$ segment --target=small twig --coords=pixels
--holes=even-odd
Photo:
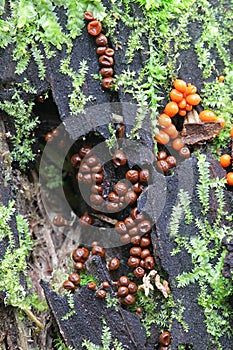
[[[30,310],[26,308],[22,308],[22,309],[26,314],[30,320],[34,322],[37,326],[39,330],[43,330],[44,328],[44,327],[40,321],[38,319]]]
[[[115,226],[115,225],[117,222],[117,220],[115,219],[113,219],[107,216],[100,214],[92,214],[92,216],[93,216],[104,222],[111,224]]]

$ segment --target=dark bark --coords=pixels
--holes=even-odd
[[[35,114],[41,113],[41,125],[38,130],[39,137],[63,121],[67,131],[72,140],[76,140],[86,133],[97,131],[105,140],[109,135],[107,124],[112,121],[111,114],[113,112],[122,116],[128,133],[135,124],[135,107],[123,106],[123,102],[131,102],[132,98],[121,89],[117,93],[103,90],[100,83],[93,78],[91,74],[97,74],[99,70],[98,59],[96,54],[94,41],[84,29],[81,37],[75,39],[71,57],[71,66],[76,72],[80,62],[84,59],[88,61],[88,74],[83,89],[84,94],[94,96],[95,100],[88,103],[87,107],[91,108],[88,116],[80,114],[77,125],[77,119],[70,116],[69,103],[69,96],[72,91],[72,79],[60,73],[60,60],[66,57],[65,49],[58,51],[52,59],[46,61],[47,70],[45,80],[41,81],[38,76],[38,69],[32,60],[27,70],[20,78],[14,74],[15,64],[11,59],[12,47],[1,50],[0,61],[1,80],[0,85],[0,101],[11,100],[14,84],[26,78],[35,87],[39,96],[50,88],[56,107],[53,103],[52,120],[48,120],[44,115],[51,108],[51,104],[37,104],[34,110]],[[193,190],[198,181],[198,175],[195,157],[184,162],[173,175],[166,178],[159,174],[152,165],[151,168],[155,181],[155,185],[148,188],[140,199],[139,204],[156,222],[152,232],[153,241],[156,245],[155,258],[159,267],[167,273],[175,301],[179,306],[179,299],[185,308],[183,315],[184,321],[189,325],[189,331],[185,332],[176,319],[172,319],[172,348],[176,349],[181,344],[191,344],[194,350],[207,349],[216,350],[209,345],[210,337],[206,330],[203,312],[198,303],[199,286],[191,285],[184,288],[177,288],[175,282],[178,274],[192,269],[191,259],[187,252],[183,251],[178,255],[171,257],[170,253],[176,246],[174,242],[169,236],[167,226],[171,213],[172,208],[176,202],[181,172],[192,169],[193,175]],[[64,321],[62,319],[70,310],[66,297],[56,294],[43,280],[42,285],[54,321],[66,343],[76,349],[81,349],[82,339],[89,339],[97,345],[101,345],[101,336],[103,325],[101,317],[105,319],[113,338],[117,338],[127,349],[150,350],[158,343],[159,330],[153,326],[151,332],[151,338],[146,340],[145,331],[136,315],[127,311],[122,307],[117,311],[112,307],[107,309],[105,300],[97,299],[94,292],[89,290],[84,286],[74,296],[75,314]],[[145,146],[148,152],[141,148],[137,149],[129,149],[129,166],[132,167],[136,162],[153,164],[155,159],[153,153],[153,140],[151,136],[148,118],[145,119],[140,136],[139,144]],[[180,54],[178,65],[182,62],[179,77],[196,85],[199,91],[202,87],[202,74],[197,65],[198,61],[193,48]],[[2,314],[0,339],[3,349],[17,349],[17,331],[10,326],[14,321],[11,308],[4,308],[1,303]],[[117,76],[128,67],[125,56],[126,47],[122,44],[122,49],[115,51],[115,60],[114,71]],[[0,200],[5,206],[13,196],[11,183],[5,188],[2,169],[0,168]],[[145,49],[138,52],[130,67],[137,72],[145,64],[147,45],[145,41]],[[122,248],[109,250],[109,256],[113,253],[122,259],[124,268],[119,272],[127,273],[128,246]],[[94,273],[100,282],[104,279],[111,280],[104,263],[98,258],[96,264],[98,270]],[[224,268],[226,277],[230,277],[232,270],[232,253],[231,243],[224,243],[229,251]],[[123,43],[127,42],[130,34],[129,29],[123,24],[118,27],[118,40]],[[192,211],[198,217],[202,218],[201,209],[195,190],[192,194]],[[187,236],[195,236],[196,230],[194,224],[187,226],[183,220],[180,225]],[[213,175],[224,176],[222,169],[211,159],[211,170]],[[110,182],[122,177],[120,173],[116,174],[114,169],[108,168],[108,178]],[[198,22],[190,23],[190,34],[197,36],[200,31]],[[15,248],[19,245],[14,215],[11,224],[15,242]],[[4,257],[8,242],[4,239],[0,244],[0,258]],[[232,339],[224,339],[220,340],[225,348],[230,349],[232,345]],[[6,123],[9,130],[14,134],[13,120],[9,117]],[[132,10],[132,16],[137,15],[142,16],[140,8],[134,6]],[[37,97],[30,94],[22,93],[23,100],[27,101]],[[232,211],[232,196],[226,194],[228,201],[227,208]],[[215,214],[215,204],[214,199],[210,211],[210,220]],[[112,109],[111,102],[119,102],[119,105]],[[164,204],[164,189],[163,184],[167,190]],[[113,276],[115,280],[120,276],[116,272]],[[209,130],[212,138],[213,131],[210,125]],[[114,296],[112,287],[110,294]],[[160,183],[159,189],[156,183]],[[2,156],[0,162],[2,167]]]

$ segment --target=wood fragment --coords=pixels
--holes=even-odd
[[[97,218],[101,221],[111,224],[115,226],[115,225],[118,221],[115,219],[113,219],[107,216],[102,214],[98,214],[92,213],[92,217],[93,216]]]
[[[57,294],[50,288],[46,282],[41,281],[42,286],[48,303],[61,334],[67,346],[77,349],[81,349],[83,340],[86,338],[98,346],[102,346],[102,327],[101,318],[104,318],[111,331],[112,339],[117,339],[125,349],[133,350],[138,349],[146,349],[146,333],[138,317],[134,314],[123,309],[121,305],[116,308],[113,306],[107,306],[106,301],[101,299],[97,298],[94,291],[89,290],[87,286],[83,286],[76,292],[72,296],[74,308],[70,308],[67,295],[62,296]],[[101,258],[96,256],[90,263],[90,267],[97,272],[93,274],[101,284],[103,280],[111,281],[105,265]],[[111,284],[109,290],[110,298],[114,298],[114,294]],[[73,309],[74,313],[70,314]]]
[[[34,322],[37,326],[39,330],[43,330],[44,326],[42,324],[34,314],[28,309],[24,308],[23,310],[27,316],[28,316],[30,320]]]
[[[217,137],[221,129],[221,124],[217,122],[202,122],[199,117],[198,113],[194,110],[190,112],[189,112],[185,118],[184,121],[183,129],[181,132],[182,140],[185,144],[190,145],[201,144],[207,141],[211,141],[216,137]]]

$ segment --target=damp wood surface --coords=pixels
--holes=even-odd
[[[185,161],[186,165],[182,170],[182,165],[175,175],[167,178],[166,185],[167,193],[165,206],[156,223],[156,230],[152,232],[152,238],[156,245],[156,249],[155,254],[158,258],[158,262],[168,274],[170,286],[173,286],[173,296],[179,306],[179,299],[185,308],[183,314],[184,320],[188,326],[188,331],[183,329],[176,319],[172,319],[172,344],[176,350],[180,344],[188,343],[192,344],[194,349],[215,349],[215,346],[210,346],[210,337],[206,330],[205,319],[202,308],[198,303],[199,287],[197,283],[180,288],[177,287],[176,279],[178,275],[184,271],[187,272],[192,271],[193,265],[189,254],[183,249],[179,254],[172,256],[171,253],[177,246],[174,240],[170,235],[169,223],[171,222],[172,207],[177,203],[177,195],[179,190],[181,178],[189,178],[186,184],[183,181],[182,188],[191,190],[192,196],[191,211],[195,213],[195,217],[204,221],[201,205],[197,195],[196,186],[198,184],[199,178],[196,159],[193,157]],[[158,192],[163,188],[158,189],[158,185],[148,189],[147,200],[144,204],[143,195],[139,202],[139,206],[145,210],[151,215],[154,215],[153,208],[159,207],[159,199],[162,195]],[[184,233],[186,237],[194,237],[198,235],[195,223],[187,225],[184,217],[180,223],[180,232]],[[217,176],[220,178],[224,176],[224,172],[219,164],[209,156],[212,176]],[[229,211],[232,212],[232,197],[226,193],[227,200],[226,205]],[[216,210],[210,208],[208,216],[208,220],[213,221],[216,215]],[[229,339],[225,338],[221,341],[230,348],[232,343],[232,338]],[[216,199],[213,195],[212,206],[217,208]],[[191,170],[190,174],[183,174],[185,168]]]
[[[74,309],[70,309],[67,296],[59,294],[50,284],[52,274],[66,276],[71,267],[67,262],[72,251],[79,243],[75,232],[70,227],[64,227],[54,231],[42,202],[38,176],[32,165],[28,175],[21,174],[7,166],[8,144],[6,138],[1,136],[7,132],[14,135],[15,131],[13,120],[2,113],[0,117],[0,202],[7,207],[10,200],[15,200],[20,211],[28,217],[34,241],[33,251],[29,259],[29,274],[35,291],[47,300],[48,309],[37,315],[46,327],[39,334],[34,324],[27,320],[22,321],[14,308],[4,306],[4,294],[0,294],[0,347],[4,350],[36,350],[54,350],[54,338],[61,336],[67,346],[80,350],[84,338],[101,347],[102,343],[103,318],[110,330],[112,338],[117,340],[122,344],[124,349],[137,350],[152,350],[159,348],[158,342],[160,331],[159,327],[152,325],[150,338],[146,338],[146,332],[140,321],[140,317],[119,305],[117,311],[113,306],[108,307],[106,301],[96,298],[95,293],[85,286],[73,295]],[[95,51],[95,43],[84,28],[81,36],[75,39],[71,57],[71,66],[75,72],[81,61],[85,59],[88,64],[88,73],[83,89],[84,94],[93,96],[94,100],[86,103],[91,112],[88,116],[81,114],[78,122],[70,116],[69,103],[69,96],[72,92],[72,80],[68,75],[64,76],[60,71],[60,60],[66,56],[65,50],[60,51],[56,50],[56,55],[47,61],[46,80],[39,79],[36,64],[31,60],[27,70],[20,78],[15,73],[15,63],[12,59],[12,46],[0,51],[0,101],[11,100],[14,84],[26,78],[36,89],[36,94],[22,93],[23,101],[28,101],[50,89],[52,103],[36,104],[33,118],[40,114],[41,122],[36,131],[38,137],[42,138],[48,130],[54,128],[62,121],[71,140],[75,140],[82,136],[84,130],[98,133],[104,140],[110,136],[107,124],[113,121],[111,111],[110,102],[120,103],[113,112],[121,116],[128,123],[126,132],[129,133],[135,123],[135,109],[127,110],[124,104],[131,101],[131,96],[121,89],[115,93],[102,90],[100,82],[91,76],[99,71],[98,58]],[[183,249],[180,254],[171,256],[171,252],[177,245],[169,235],[168,225],[171,215],[172,207],[176,204],[181,173],[187,165],[192,171],[192,184],[194,189],[199,179],[196,157],[193,157],[177,168],[174,175],[164,178],[152,165],[151,170],[155,178],[155,184],[143,192],[138,202],[139,207],[157,221],[152,230],[151,237],[155,248],[153,253],[158,266],[166,272],[178,309],[180,300],[185,308],[182,319],[188,326],[188,331],[184,330],[175,317],[171,321],[172,350],[177,350],[180,345],[189,344],[193,350],[216,350],[216,346],[210,344],[210,337],[206,329],[204,314],[198,302],[199,286],[194,284],[177,289],[176,277],[184,271],[191,271],[192,265],[190,255]],[[124,44],[128,41],[130,34],[129,28],[123,24],[118,28],[118,35],[123,47],[115,52],[114,72],[118,75],[129,66],[136,71],[140,70],[148,57],[146,40],[144,50],[138,51],[133,62],[128,65],[125,56],[126,48]],[[107,256],[116,255],[122,260],[122,266],[118,273],[109,274],[105,262],[98,258],[93,260],[90,269],[98,281],[117,279],[121,273],[131,272],[127,265],[129,255],[127,247],[114,248],[107,250]],[[144,119],[143,130],[140,134],[139,145],[144,147],[130,150],[129,165],[133,165],[135,160],[140,159],[141,164],[152,163],[156,160],[153,152],[154,142],[150,132],[149,120]],[[199,91],[202,87],[202,73],[198,67],[195,51],[191,48],[180,54],[182,65],[179,72],[180,77],[188,82],[194,82]],[[186,125],[186,130],[182,135],[187,144],[204,143],[212,139],[219,131],[220,125],[191,123]],[[193,191],[191,209],[200,220],[204,219],[197,193]],[[224,178],[224,171],[210,155],[207,159],[211,165],[211,172],[214,177]],[[233,268],[232,243],[225,243],[229,251],[225,264],[226,274],[230,275]],[[190,237],[195,237],[197,232],[194,224],[187,226],[184,219],[180,223],[181,229]],[[225,191],[226,199],[226,208],[232,215],[233,201],[232,193]],[[10,223],[16,248],[19,241],[14,215]],[[224,349],[232,349],[233,338],[223,337],[220,341]],[[6,239],[0,242],[0,260],[4,258],[8,243]],[[213,195],[208,220],[213,220],[215,216],[216,203]],[[132,16],[142,16],[141,9],[135,3],[132,9]],[[197,23],[190,23],[190,31],[198,37],[199,29]],[[109,168],[108,181],[116,180],[119,175]],[[164,188],[166,188],[166,200],[163,207],[160,200],[164,195]],[[114,299],[114,289],[111,284],[109,294]],[[66,16],[61,12],[58,16],[64,21]],[[6,173],[15,180],[6,181]],[[39,142],[36,142],[34,152],[38,152]],[[71,317],[65,317],[70,311],[75,311]],[[24,276],[20,282],[25,285]],[[109,7],[107,0],[103,3]],[[63,203],[56,202],[58,207]],[[5,124],[7,131],[1,126]]]

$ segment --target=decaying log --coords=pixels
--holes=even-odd
[[[6,307],[4,304],[4,298],[6,297],[6,293],[1,291],[0,294],[0,345],[2,350],[8,349],[15,350],[19,349],[22,345],[19,333],[20,331],[17,326],[17,319],[16,310],[10,306]],[[6,139],[6,133],[3,120],[3,113],[0,112],[0,203],[7,208],[9,204],[15,197],[12,188],[11,174],[11,170],[9,155],[9,150],[8,145]],[[12,241],[13,239],[12,249],[15,249],[19,247],[19,238],[16,221],[15,213],[13,213],[8,224],[9,224],[12,234]],[[4,237],[0,242],[0,261],[3,260],[9,245],[9,237]],[[20,282],[25,289],[26,287],[26,283],[25,276],[21,274],[20,277]]]
[[[59,296],[54,291],[49,288],[48,284],[43,281],[41,283],[45,293],[46,298],[55,319],[66,344],[76,349],[81,349],[84,340],[88,340],[97,345],[102,346],[102,341],[103,319],[110,330],[113,342],[115,338],[122,344],[125,349],[145,349],[146,339],[145,331],[141,324],[140,320],[138,316],[125,310],[119,305],[117,309],[113,306],[108,306],[105,300],[99,298],[95,295],[95,291],[89,290],[86,285],[73,295],[74,309],[75,313],[71,316],[66,318],[66,315],[72,310],[69,305],[67,296]],[[112,283],[105,266],[98,256],[93,258],[92,262],[96,267],[95,277],[97,277],[100,283],[107,279],[110,283],[110,293],[112,299],[114,295],[111,285]]]
[[[184,307],[183,316],[183,321],[189,326],[186,332],[179,322],[174,318],[172,322],[171,332],[172,336],[172,348],[177,349],[180,344],[190,344],[194,350],[205,349],[215,349],[215,346],[210,344],[210,336],[207,332],[203,310],[198,302],[198,295],[200,291],[198,284],[190,284],[181,288],[177,288],[177,276],[183,272],[191,272],[193,267],[191,257],[184,248],[180,253],[172,256],[171,253],[177,246],[174,240],[174,237],[170,237],[170,229],[169,224],[172,212],[172,209],[177,202],[177,195],[180,187],[188,192],[192,199],[190,208],[192,213],[201,220],[204,220],[201,207],[197,193],[197,186],[199,177],[196,158],[193,156],[189,159],[184,161],[178,169],[175,175],[166,177],[166,183],[161,184],[158,180],[152,187],[149,186],[147,192],[140,198],[139,207],[147,212],[153,219],[155,215],[155,208],[159,208],[158,211],[161,212],[156,223],[156,230],[152,230],[152,238],[155,248],[155,257],[158,263],[167,273],[169,277],[168,279],[174,300],[177,306],[177,313],[182,305]],[[187,225],[184,216],[180,222],[180,232],[187,237],[195,237],[197,234],[197,229],[194,222]],[[209,157],[211,177],[216,178],[217,175],[220,179],[225,176],[225,172],[221,167],[218,162]],[[215,196],[211,196],[212,205],[207,216],[210,222],[215,218],[217,205]],[[232,207],[233,199],[232,195],[225,191],[226,199],[226,210],[232,213]],[[230,349],[232,345],[233,338],[222,337],[221,344]],[[165,197],[166,201],[162,210],[161,207],[161,198]]]
[[[114,114],[122,115],[128,134],[135,124],[135,107],[125,106],[121,102],[132,102],[132,98],[121,89],[117,92],[109,92],[102,89],[100,82],[94,79],[93,75],[99,72],[98,58],[94,51],[95,44],[94,39],[89,36],[86,30],[83,30],[82,36],[74,40],[74,45],[71,56],[71,68],[77,73],[80,62],[86,59],[88,64],[88,74],[82,90],[86,96],[94,96],[95,100],[88,102],[87,107],[93,107],[92,114],[79,116],[77,120],[71,118],[69,106],[69,96],[72,92],[72,78],[60,72],[60,60],[66,57],[65,49],[56,52],[55,56],[46,62],[46,79],[42,80],[38,77],[36,64],[31,60],[27,71],[20,77],[15,74],[15,63],[12,59],[12,47],[1,50],[0,61],[1,78],[0,93],[0,101],[10,100],[14,91],[13,87],[16,82],[21,82],[25,77],[36,90],[36,94],[22,92],[22,100],[28,101],[51,88],[53,98],[57,106],[60,119],[64,124],[69,135],[74,141],[86,132],[97,131],[105,138],[109,137],[108,123],[114,122]],[[192,269],[190,256],[183,250],[180,255],[171,257],[170,253],[176,246],[174,242],[169,236],[168,224],[172,208],[176,202],[180,180],[178,174],[165,178],[153,170],[156,184],[141,196],[140,204],[151,217],[155,219],[157,225],[153,227],[152,236],[153,242],[156,246],[154,253],[158,265],[169,274],[169,282],[175,301],[179,306],[179,299],[185,308],[183,318],[189,327],[188,333],[184,331],[176,319],[172,319],[172,348],[176,350],[180,344],[191,344],[194,350],[216,349],[209,347],[209,338],[204,321],[203,312],[197,301],[199,290],[198,285],[190,285],[181,289],[176,288],[175,281],[178,274]],[[57,295],[46,283],[41,282],[47,301],[56,323],[67,345],[80,349],[84,338],[100,346],[103,324],[100,317],[104,317],[112,335],[112,339],[118,339],[126,349],[147,350],[154,349],[158,340],[159,330],[152,328],[152,339],[146,340],[145,331],[137,315],[125,311],[120,305],[117,312],[114,307],[107,308],[106,301],[95,298],[94,292],[89,290],[84,286],[74,296],[74,306],[75,314],[66,319],[61,319],[71,311],[66,296]],[[188,121],[185,125],[182,135],[184,142],[189,145],[193,145],[212,140],[218,133],[221,128],[219,123],[204,123]],[[203,86],[202,72],[198,67],[193,44],[190,49],[181,53],[178,64],[182,62],[182,67],[179,72],[179,77],[196,85],[199,91]],[[147,43],[142,50],[137,51],[134,61],[129,65],[125,56],[126,46],[115,51],[115,63],[114,68],[115,74],[120,75],[126,68],[139,73],[147,57]],[[4,159],[0,155],[0,199],[5,206],[13,198],[10,183],[5,188],[4,184],[3,167]],[[155,160],[152,152],[142,152],[142,148],[134,148],[130,153],[130,166],[140,159],[141,164],[148,162],[152,164]],[[140,143],[153,152],[153,143],[148,122],[144,120],[140,134]],[[6,323],[4,313],[6,309],[0,304],[4,330],[0,335],[0,343],[4,343],[7,327],[16,320],[8,312]],[[118,29],[118,39],[122,44],[127,42],[131,32],[123,23]],[[97,276],[100,281],[109,278],[105,265],[97,259]],[[193,158],[184,162],[194,172],[193,185],[197,184],[198,178],[196,160]],[[123,247],[119,255],[125,263],[125,268],[122,272],[128,272],[127,261],[128,247]],[[192,224],[188,228],[183,221],[180,225],[187,235],[195,235],[195,228]],[[201,216],[199,203],[194,192],[192,207],[194,213]],[[14,234],[15,246],[19,243],[14,215],[10,224]],[[4,256],[8,242],[4,239],[0,244],[0,259]],[[119,110],[113,110],[106,111],[102,106],[107,109],[112,102],[119,102]],[[227,349],[232,349],[232,339],[223,338],[222,342]],[[211,161],[213,173],[223,175],[222,170]],[[190,25],[190,32],[198,34],[197,25],[193,21]],[[134,6],[132,15],[142,16],[139,6]],[[17,349],[20,347],[11,340],[5,348]],[[13,135],[13,120],[9,117],[6,123]],[[164,196],[164,189],[166,189],[165,204],[161,200]],[[62,22],[66,13],[59,13]],[[214,202],[210,214],[214,215]],[[110,172],[109,176],[112,180],[115,175]],[[50,126],[50,121],[46,120],[46,127]],[[229,209],[232,203],[229,196]],[[9,333],[13,330],[9,327]],[[108,8],[109,3],[105,1]],[[113,293],[111,288],[111,297]]]

